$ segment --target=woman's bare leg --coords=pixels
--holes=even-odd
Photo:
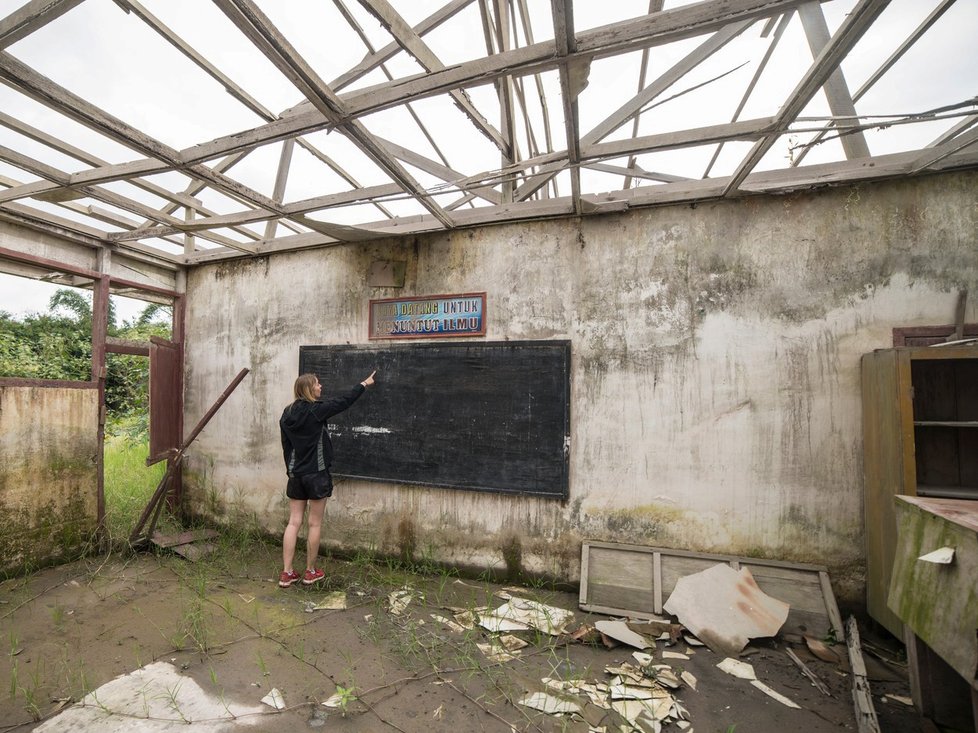
[[[307,569],[315,569],[319,551],[321,527],[325,507],[327,499],[311,500],[308,502],[309,506],[308,518],[307,559]]]
[[[283,570],[287,572],[293,572],[293,567],[294,555],[296,546],[298,533],[300,529],[305,511],[307,502],[304,500],[290,499],[290,515],[288,523],[283,536]],[[316,502],[308,502],[313,505]]]

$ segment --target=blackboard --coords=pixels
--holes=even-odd
[[[377,369],[376,384],[347,411],[330,419],[329,429],[334,447],[333,475],[472,490],[568,498],[570,357],[570,341],[510,342],[417,343],[390,345],[300,346],[299,371],[315,373],[323,386],[323,397],[348,389]]]

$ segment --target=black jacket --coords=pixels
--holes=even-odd
[[[333,449],[327,430],[327,419],[347,409],[364,393],[365,387],[359,383],[344,395],[314,402],[297,400],[285,409],[280,420],[281,438],[285,463],[289,477],[314,473],[328,469],[332,461]]]

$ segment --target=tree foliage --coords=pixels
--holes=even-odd
[[[32,313],[19,320],[0,310],[0,377],[86,381],[91,380],[92,330],[93,315],[90,295],[71,289],[60,289],[50,298],[47,314]],[[117,354],[107,354],[106,405],[110,415],[121,419],[146,410],[148,405],[148,358]],[[110,299],[107,335],[137,341],[148,341],[151,336],[170,338],[169,308],[151,303],[133,320],[117,325],[114,305]]]

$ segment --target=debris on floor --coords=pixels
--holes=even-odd
[[[734,655],[742,651],[751,638],[774,636],[780,630],[788,616],[789,605],[760,591],[748,568],[736,570],[725,564],[717,564],[706,570],[680,578],[663,609],[678,619],[680,623],[718,654]]]
[[[681,687],[678,677],[668,665],[652,665],[638,668],[628,662],[620,665],[606,667],[604,672],[612,676],[607,680],[589,682],[584,680],[568,681],[543,678],[542,682],[551,692],[540,691],[528,694],[518,703],[554,715],[571,715],[586,719],[592,731],[634,731],[638,733],[659,732],[664,724],[688,721],[688,712],[670,690]],[[607,712],[587,715],[588,704]]]
[[[272,688],[268,694],[260,700],[261,702],[277,710],[281,710],[286,707],[283,695],[277,688]]]
[[[492,611],[479,615],[479,625],[492,632],[507,631],[523,631],[535,629],[554,636],[564,634],[566,625],[573,616],[573,612],[523,598],[513,597],[506,603]]]
[[[318,601],[305,601],[305,611],[309,613],[321,610],[342,610],[347,608],[347,599],[345,591],[338,591],[326,594]]]
[[[777,692],[762,682],[758,680],[752,665],[741,661],[727,657],[716,665],[721,670],[736,677],[749,681],[755,687],[774,699],[791,708],[799,708],[799,706],[787,697]]]
[[[388,606],[391,613],[395,615],[399,615],[403,613],[411,602],[418,598],[418,594],[410,588],[405,587],[388,594]]]
[[[649,648],[655,648],[655,642],[643,635],[632,631],[624,621],[603,620],[595,623],[594,625],[597,630],[604,635],[623,643],[641,650]]]
[[[183,569],[183,559],[166,553],[114,564],[108,580],[70,582],[83,574],[72,568],[45,571],[27,581],[0,583],[0,629],[9,639],[9,653],[0,658],[0,674],[19,683],[17,696],[0,701],[0,720],[25,720],[32,715],[25,702],[40,700],[34,717],[59,722],[41,732],[66,730],[162,733],[161,725],[207,733],[257,726],[262,731],[333,727],[340,717],[363,719],[349,730],[371,730],[396,726],[408,733],[426,733],[432,729],[474,730],[491,717],[503,726],[485,730],[571,730],[592,733],[634,733],[730,730],[776,733],[787,728],[822,733],[854,727],[851,683],[869,696],[864,674],[842,649],[841,637],[793,628],[770,638],[758,638],[726,663],[674,617],[582,614],[572,595],[551,589],[503,589],[487,584],[451,582],[399,572],[378,574],[364,585],[364,568],[337,562],[330,583],[334,594],[312,587],[288,596],[267,582],[266,559],[240,577],[219,576],[206,597],[197,595],[195,579],[161,569]],[[119,669],[141,660],[166,658],[170,665],[150,665],[131,674],[135,686],[161,698],[169,688],[179,708],[152,709],[158,727],[140,727],[131,716],[147,714],[108,694],[118,670],[98,678],[95,694],[102,705],[100,723],[123,721],[124,727],[74,725],[72,703],[90,692],[32,680],[51,636],[70,642],[63,647],[100,649],[84,661],[85,672],[97,658]],[[874,688],[884,731],[911,733],[917,721],[902,680]],[[134,600],[146,611],[149,600],[180,597],[191,599],[187,604],[159,603],[150,617],[132,613]],[[217,706],[203,720],[189,701],[197,691]],[[21,627],[10,627],[9,615],[17,613]],[[830,696],[816,688],[816,678],[826,683]],[[51,618],[38,628],[38,610]],[[49,656],[44,669],[54,669],[58,659]],[[743,676],[742,680],[717,666],[718,662]],[[150,681],[159,667],[163,685]],[[346,609],[329,607],[348,600]]]

